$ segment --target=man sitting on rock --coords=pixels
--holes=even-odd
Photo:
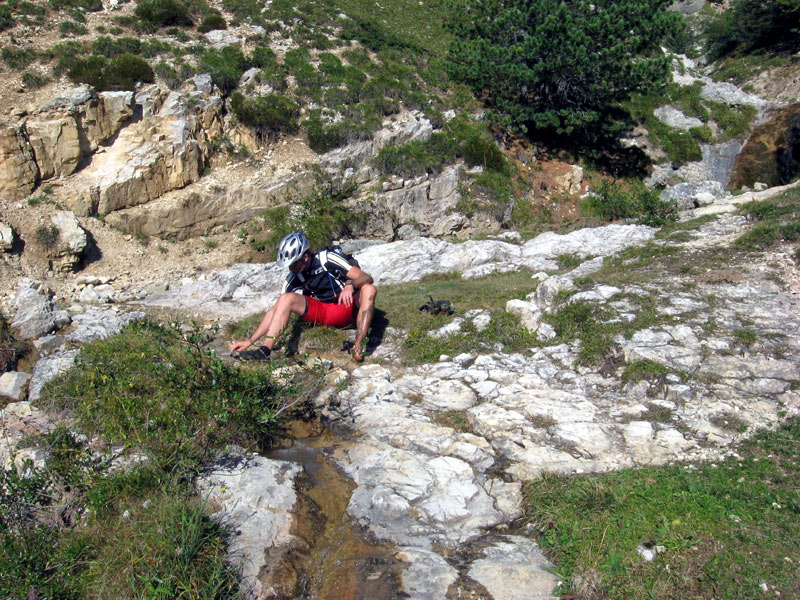
[[[315,254],[310,251],[310,242],[303,233],[296,232],[286,235],[278,246],[277,262],[279,267],[288,266],[290,272],[285,281],[282,292],[276,303],[267,311],[253,334],[246,340],[238,341],[231,346],[231,355],[241,360],[267,361],[278,337],[288,322],[290,313],[297,314],[305,322],[341,328],[356,324],[356,337],[352,351],[356,361],[363,361],[363,344],[373,317],[375,299],[377,291],[369,274],[361,270],[357,262],[336,247],[322,250]],[[262,337],[266,336],[262,346],[250,351],[245,350]]]

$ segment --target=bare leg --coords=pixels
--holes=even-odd
[[[366,284],[359,289],[359,293],[357,297],[358,311],[356,318],[356,338],[354,343],[353,354],[354,358],[359,362],[363,360],[363,355],[362,344],[366,337],[374,314],[374,303],[377,292],[376,287],[370,284]]]
[[[289,292],[281,295],[275,305],[266,312],[255,332],[247,339],[235,343],[230,350],[234,352],[244,350],[266,334],[263,346],[271,350],[274,346],[278,337],[288,322],[291,313],[302,315],[306,311],[307,301],[303,295]]]

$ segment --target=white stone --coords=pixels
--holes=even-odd
[[[0,396],[4,396],[13,400],[18,401],[23,399],[26,386],[31,378],[31,374],[20,372],[12,371],[3,373],[0,377]]]
[[[195,482],[198,491],[216,511],[210,516],[225,526],[234,529],[238,535],[231,536],[228,547],[228,559],[240,572],[246,598],[253,599],[270,597],[275,591],[264,588],[262,571],[267,563],[267,553],[274,549],[288,553],[291,543],[297,541],[291,531],[294,518],[291,512],[297,499],[293,482],[303,468],[294,463],[274,461],[254,455],[239,457],[229,457],[208,469]]]
[[[469,576],[483,585],[489,592],[494,600],[556,600],[553,592],[559,581],[558,577],[553,572],[553,565],[546,559],[538,546],[526,538],[515,536],[502,536],[500,540],[483,550],[481,559],[474,562],[468,572]]]
[[[12,249],[15,237],[14,238],[14,233],[11,227],[5,223],[0,222],[0,251],[5,252],[9,251]]]

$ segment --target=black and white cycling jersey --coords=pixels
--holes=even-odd
[[[313,255],[308,269],[299,273],[289,273],[284,284],[283,292],[300,292],[305,295],[326,303],[332,303],[337,301],[347,279],[346,273],[358,263],[351,259],[339,248],[324,249]]]

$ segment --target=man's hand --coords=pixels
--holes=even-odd
[[[343,304],[347,307],[352,306],[353,302],[354,288],[352,284],[347,284],[342,290],[339,296],[338,300],[338,304]]]
[[[230,351],[233,352],[238,352],[247,349],[251,344],[249,340],[241,340],[236,342],[231,346]]]

